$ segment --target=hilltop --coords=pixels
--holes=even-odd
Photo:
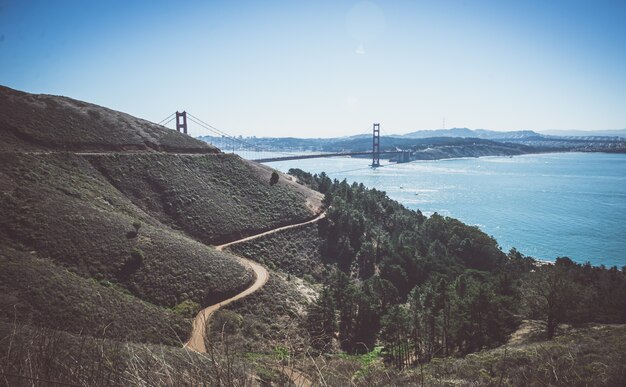
[[[0,152],[31,151],[61,151],[84,152],[119,151],[155,151],[193,153],[218,153],[216,148],[175,131],[169,130],[151,122],[100,106],[61,96],[31,94],[0,86],[0,128],[2,139],[0,146]]]

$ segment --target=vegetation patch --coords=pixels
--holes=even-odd
[[[156,305],[172,307],[185,300],[191,300],[201,305],[208,305],[234,295],[253,281],[253,275],[228,254],[217,251],[165,225],[136,206],[109,182],[81,156],[69,154],[15,155],[1,154],[0,170],[7,181],[0,197],[0,208],[3,215],[0,219],[0,238],[21,250],[35,251],[42,257],[49,258],[85,278],[100,278],[124,288],[137,297]],[[138,235],[129,239],[127,235],[130,230]],[[142,227],[135,227],[138,221]]]
[[[236,155],[225,154],[205,155],[125,154],[121,155],[95,155],[86,157],[90,162],[115,187],[145,212],[171,227],[182,230],[204,243],[217,245],[270,229],[307,220],[314,215],[306,206],[306,197],[285,184],[270,184],[251,166]]]
[[[300,325],[301,313],[305,308],[306,300],[298,291],[293,283],[276,273],[271,273],[267,283],[264,287],[244,299],[236,301],[217,311],[211,321],[209,329],[209,343],[225,339],[221,335],[225,332],[231,339],[242,345],[240,349],[245,352],[272,352],[277,347],[288,348],[290,352],[304,353],[308,336],[306,332]]]
[[[277,268],[287,273],[301,277],[307,274],[318,280],[322,279],[324,271],[324,265],[321,254],[322,240],[319,234],[317,224],[309,224],[300,227],[284,230],[270,234],[245,242],[232,245],[227,248],[237,254],[258,262],[269,267]]]
[[[32,325],[79,334],[115,339],[125,341],[179,345],[184,341],[191,328],[190,320],[181,317],[163,308],[146,303],[103,280],[83,278],[55,264],[51,260],[39,258],[33,254],[16,251],[5,247],[0,248],[0,321]]]
[[[8,324],[0,322],[0,384],[11,386],[56,385],[102,386],[110,385],[183,386],[214,385],[251,385],[254,368],[242,358],[222,351],[218,348],[212,348],[212,354],[201,354],[178,347],[129,343],[106,339],[97,339],[84,335],[77,335],[46,329]]]

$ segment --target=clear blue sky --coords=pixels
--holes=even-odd
[[[31,92],[63,95],[103,105],[157,122],[175,110],[187,110],[224,131],[241,135],[323,137],[369,132],[372,122],[381,122],[385,134],[442,127],[445,116],[445,127],[483,128],[496,130],[611,129],[626,128],[626,1],[576,0],[470,1],[451,0],[358,2],[350,1],[136,1],[0,0],[0,84]]]

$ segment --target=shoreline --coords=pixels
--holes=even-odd
[[[378,172],[369,166],[368,160],[360,158],[344,158],[339,160],[323,159],[312,161],[267,163],[277,169],[300,168],[312,173],[326,172],[329,177],[356,182],[384,191],[391,197],[408,208],[421,211],[426,215],[435,212],[458,219],[467,224],[477,226],[489,235],[493,235],[504,248],[505,254],[513,245],[523,254],[539,261],[552,264],[558,256],[568,256],[575,262],[582,264],[589,262],[594,266],[621,267],[626,265],[622,258],[625,247],[614,238],[605,244],[606,232],[596,233],[597,229],[588,225],[584,222],[577,226],[562,219],[562,227],[579,230],[578,234],[590,233],[599,236],[593,240],[588,240],[590,246],[573,250],[571,246],[555,244],[536,232],[537,227],[559,230],[558,221],[550,221],[548,226],[538,223],[539,217],[554,214],[558,217],[566,216],[562,207],[571,208],[570,215],[581,216],[580,210],[589,218],[599,211],[603,214],[602,223],[611,230],[610,235],[621,229],[610,206],[623,206],[621,196],[615,198],[615,192],[626,194],[620,183],[624,179],[615,175],[624,168],[624,153],[567,151],[569,152],[539,152],[516,155],[524,158],[516,161],[513,157],[497,155],[481,156],[489,159],[480,162],[477,157],[460,157],[437,160],[414,160],[405,167],[388,168],[398,164],[383,160]],[[558,189],[553,187],[556,177],[542,177],[543,173],[556,174],[554,167],[561,171],[569,164],[568,173],[575,171],[582,180],[592,171],[584,166],[590,164],[599,167],[609,165],[613,166],[605,173],[611,179],[603,178],[597,183],[589,182],[594,188],[571,191],[566,198],[555,192],[572,187],[572,183]],[[500,216],[483,214],[494,210],[492,205],[501,206],[503,202],[502,195],[516,199],[518,204],[506,210],[523,221],[523,227],[513,221],[507,221]],[[505,181],[481,176],[490,171],[517,171],[522,174],[504,174]],[[611,196],[601,196],[607,202],[602,208],[589,209],[601,192],[611,192]],[[469,172],[482,172],[475,178],[488,185],[474,186],[475,177],[461,177],[465,169]],[[584,203],[584,207],[576,211],[571,205],[572,195]],[[431,188],[436,190],[415,195],[413,189]],[[449,176],[438,175],[440,167],[445,174],[448,168],[454,169]],[[514,183],[523,189],[510,191],[507,187]],[[554,209],[540,209],[549,203],[558,204]],[[522,204],[525,200],[535,200],[527,205]],[[497,228],[508,228],[508,232],[498,231]],[[559,234],[554,234],[554,239],[561,241]],[[500,184],[505,184],[504,191],[500,192]],[[551,200],[544,204],[536,200]],[[572,181],[569,177],[558,182]],[[508,181],[508,176],[517,181]],[[470,188],[463,188],[467,182]],[[490,196],[496,201],[493,205]]]

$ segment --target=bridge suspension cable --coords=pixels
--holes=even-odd
[[[181,116],[205,130],[210,134],[203,139],[224,152],[229,152],[236,153],[247,159],[259,162],[269,162],[273,161],[331,157],[344,156],[360,156],[371,155],[375,152],[369,151],[338,151],[325,153],[321,152],[317,154],[308,152],[304,153],[300,152],[288,152],[272,148],[271,146],[258,145],[249,141],[244,140],[241,136],[237,137],[215,127],[189,112],[183,111],[182,113],[176,112],[171,114],[159,123],[166,126],[175,119],[177,119],[177,129],[180,130],[178,127],[178,117]],[[380,151],[380,148],[378,154],[382,154],[397,153],[397,151]],[[182,125],[186,132],[186,123]],[[371,133],[371,128],[364,134]]]
[[[259,153],[266,152],[270,152],[275,155],[281,155],[287,157],[294,157],[300,155],[297,153],[283,151],[266,146],[261,146],[229,134],[209,124],[190,113],[187,113],[191,121],[199,125],[207,130],[220,135],[240,144],[241,148],[240,150],[257,153],[255,159],[264,159]]]
[[[173,113],[171,114],[159,122],[158,121],[158,125],[162,125],[165,126],[170,122],[172,121],[176,113]]]

